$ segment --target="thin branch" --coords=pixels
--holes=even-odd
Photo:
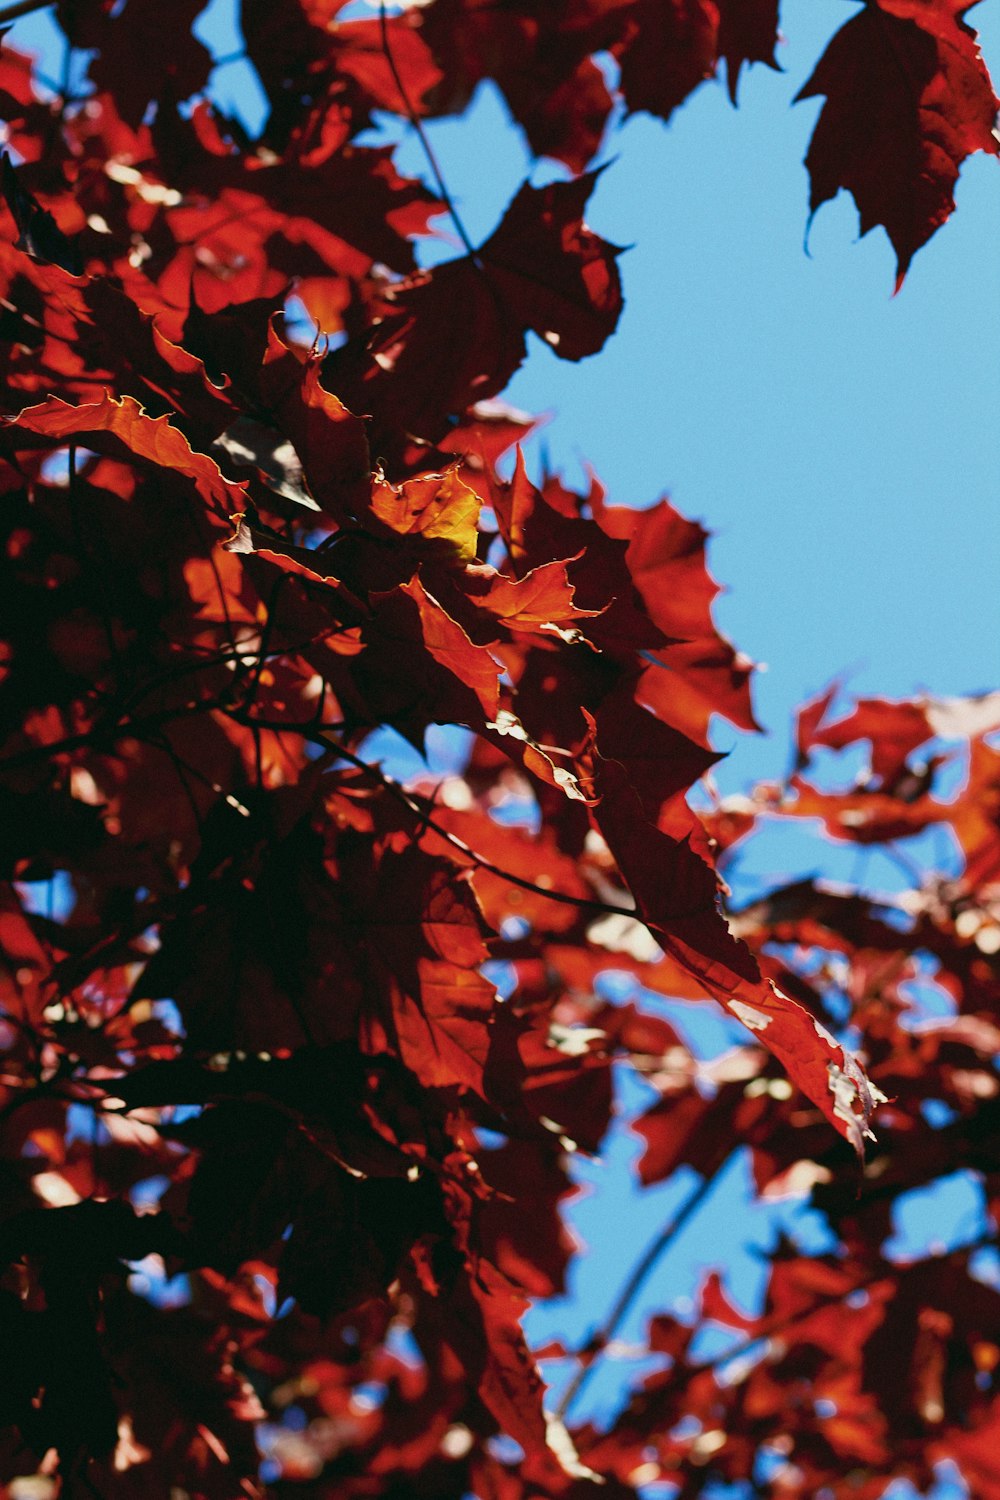
[[[888,841],[882,847],[882,852],[898,866],[911,880],[918,891],[922,887],[927,877],[927,871],[923,869],[904,851],[893,841]]]
[[[417,818],[421,824],[463,855],[473,864],[512,885],[555,903],[594,913],[616,915],[643,921],[636,908],[550,889],[506,870],[477,852],[460,837],[431,817],[425,805],[388,774],[357,755],[315,723],[300,724],[259,719],[243,710],[237,710],[218,700],[205,700],[194,704],[168,710],[148,718],[85,731],[52,743],[35,746],[0,759],[0,772],[45,761],[57,755],[84,748],[100,753],[112,753],[111,748],[117,741],[132,738],[154,742],[149,733],[176,719],[216,710],[249,728],[267,729],[282,733],[294,733],[333,752],[374,779]]]
[[[658,943],[669,943],[669,938],[659,926],[652,926],[634,904],[630,907],[593,898],[579,897],[547,888],[514,874],[484,857],[464,841],[430,816],[425,805],[410,796],[402,785],[378,767],[372,765],[327,736],[307,735],[378,779],[385,789],[419,818],[424,828],[429,829],[465,856],[474,864],[510,884],[553,902],[597,913],[623,916],[646,926]],[[685,955],[682,949],[670,947],[671,956],[699,985],[707,998],[717,1000],[724,987],[709,988],[703,976]]]
[[[891,1280],[898,1269],[887,1262],[880,1268],[871,1270],[856,1282],[842,1291],[822,1294],[806,1307],[795,1312],[762,1320],[758,1330],[740,1340],[728,1350],[712,1357],[692,1364],[678,1371],[678,1379],[686,1381],[703,1372],[718,1370],[745,1355],[758,1344],[766,1341],[807,1320],[826,1307],[835,1306],[861,1291],[865,1291],[881,1280]],[[943,1257],[931,1256],[926,1259],[936,1260],[970,1255],[978,1250],[995,1247],[997,1243],[997,1230],[990,1230],[963,1244],[954,1247]]]
[[[67,736],[61,740],[33,746],[0,759],[0,772],[43,762],[56,756],[80,749],[89,749],[95,753],[110,754],[115,743],[128,739],[148,739],[151,732],[176,719],[194,716],[222,707],[221,701],[213,700],[201,700],[196,703],[167,709],[145,719],[121,722],[111,725],[94,725],[91,729]]]
[[[389,34],[385,0],[380,0],[380,32],[382,49],[403,104],[405,113],[419,140],[441,197],[462,243],[472,261],[478,265],[478,253],[471,240],[459,215],[426,132],[410,99],[393,54]]]
[[[333,625],[326,631],[318,632],[304,641],[264,651],[261,642],[255,647],[248,644],[236,645],[198,661],[184,660],[132,691],[123,700],[108,706],[118,712],[112,721],[110,712],[101,722],[95,722],[90,729],[66,736],[60,740],[34,745],[0,758],[0,772],[39,763],[58,755],[89,748],[96,753],[111,753],[111,747],[122,739],[143,737],[150,728],[155,729],[173,719],[226,708],[226,699],[203,699],[138,720],[123,718],[126,708],[133,708],[144,699],[178,678],[213,669],[230,661],[237,661],[244,673],[257,663],[260,656],[267,660],[294,656],[340,629],[341,625]],[[261,727],[285,732],[304,734],[311,729],[339,730],[345,726],[339,721],[323,725],[311,720],[304,724],[257,721]],[[236,673],[229,692],[236,692],[241,674]]]
[[[16,3],[4,7],[0,14],[0,26],[47,8],[52,4],[54,0],[16,0]]]
[[[418,818],[421,824],[461,853],[475,865],[513,885],[553,902],[599,913],[624,916],[637,921],[642,920],[635,909],[595,899],[585,898],[546,888],[506,870],[477,852],[461,838],[434,820],[420,800],[411,796],[401,784],[379,767],[368,762],[325,733],[317,731],[304,732],[300,726],[297,731],[315,743],[320,744],[373,778],[392,796]],[[265,728],[280,729],[294,727],[275,722],[262,721],[235,710],[222,707],[221,711],[242,724],[256,723]]]
[[[166,735],[161,733],[154,733],[143,737],[146,743],[165,754],[171,762],[180,787],[187,801],[200,837],[205,820],[187,776],[192,775],[209,787],[215,794],[223,794],[221,788],[202,772],[177,754]]]
[[[585,1347],[578,1352],[579,1366],[556,1407],[556,1415],[564,1421],[570,1408],[585,1387],[651,1273],[692,1217],[705,1202],[720,1178],[719,1167],[701,1179],[675,1214],[657,1234],[633,1268],[604,1321],[592,1334]]]
[[[248,708],[255,702],[270,645],[271,638],[275,625],[277,602],[282,588],[292,575],[279,571],[266,604],[266,618],[260,636],[257,654],[251,681],[244,698],[244,706]]]
[[[219,68],[233,64],[247,59],[248,55],[244,47],[226,54],[212,58],[212,68]]]

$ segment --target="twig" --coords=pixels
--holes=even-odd
[[[212,68],[218,68],[236,63],[245,60],[248,55],[244,47],[226,54],[212,58]]]
[[[330,750],[376,780],[398,801],[420,820],[421,824],[460,852],[477,866],[513,885],[554,902],[604,914],[621,915],[637,921],[642,920],[635,909],[595,899],[574,896],[564,892],[548,889],[504,869],[477,852],[461,838],[434,820],[419,800],[411,796],[400,783],[379,767],[371,764],[325,733],[314,731],[306,732],[299,726],[297,732]],[[258,723],[262,727],[276,729],[294,727],[254,719],[239,711],[222,707],[221,712],[241,723]]]
[[[853,1284],[839,1292],[820,1295],[807,1307],[790,1314],[763,1319],[757,1331],[740,1340],[727,1351],[693,1364],[678,1372],[678,1379],[688,1380],[701,1373],[720,1369],[749,1352],[753,1347],[805,1321],[826,1307],[834,1306],[861,1291],[866,1291],[881,1280],[891,1281],[896,1269],[890,1262],[870,1271]],[[978,1250],[995,1247],[997,1242],[996,1230],[990,1230],[963,1244],[954,1247],[942,1257],[931,1255],[924,1259],[937,1260],[970,1255]]]
[[[198,715],[222,707],[221,703],[214,700],[201,700],[196,703],[167,709],[142,720],[120,722],[112,725],[95,725],[91,729],[67,736],[61,740],[33,746],[0,759],[0,772],[43,762],[55,756],[68,753],[78,749],[89,749],[96,753],[111,754],[113,745],[121,740],[148,738],[151,732],[174,720]]]
[[[704,1203],[719,1180],[719,1167],[704,1177],[665,1226],[660,1230],[632,1270],[604,1321],[578,1353],[579,1367],[563,1393],[556,1408],[557,1417],[564,1420],[571,1406],[586,1385],[650,1274],[691,1218]]]
[[[383,52],[404,107],[404,111],[420,142],[441,197],[462,243],[472,261],[478,265],[478,253],[471,240],[459,215],[426,132],[410,99],[393,55],[389,34],[385,0],[380,0],[380,33]]]
[[[922,886],[927,877],[927,871],[923,870],[916,862],[893,841],[889,841],[882,846],[883,853],[895,863],[913,882],[918,891]]]
[[[47,8],[52,4],[54,0],[17,0],[14,4],[5,7],[0,13],[0,26],[7,24],[28,15]]]

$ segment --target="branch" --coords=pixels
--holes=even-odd
[[[380,0],[380,25],[381,43],[384,54],[404,107],[404,111],[421,144],[439,192],[460,239],[470,258],[478,265],[478,255],[458,213],[429,140],[417,113],[410,99],[393,54],[389,37],[385,0]]]
[[[0,13],[0,26],[49,7],[53,0],[15,0],[17,2],[4,8]]]
[[[229,691],[235,691],[244,674],[261,661],[295,655],[341,628],[335,624],[325,632],[318,632],[303,642],[264,649],[263,635],[256,649],[248,644],[234,646],[198,661],[182,660],[111,705],[117,716],[111,721],[110,713],[100,722],[96,722],[87,730],[66,736],[62,740],[33,745],[0,758],[0,772],[40,763],[55,756],[81,749],[89,749],[96,753],[110,753],[112,745],[123,739],[144,737],[150,729],[155,729],[177,718],[225,709],[225,699],[201,699],[136,721],[125,717],[125,711],[179,678],[212,669],[229,661],[236,661],[244,671],[235,673]],[[340,729],[340,722],[317,726],[311,719],[307,724],[256,721],[260,727],[305,735],[309,728]]]
[[[278,730],[286,729],[301,733],[303,737],[328,749],[377,781],[391,795],[413,814],[424,828],[429,829],[477,866],[513,885],[556,903],[604,914],[622,915],[637,921],[642,920],[635,909],[596,899],[583,898],[547,888],[509,872],[477,852],[461,838],[440,824],[430,815],[429,804],[425,806],[390,775],[377,766],[368,762],[325,733],[285,724],[280,721],[262,721],[237,710],[222,708],[222,712],[242,724]]]
[[[587,1343],[577,1354],[580,1365],[557,1404],[556,1415],[564,1421],[570,1408],[585,1387],[643,1286],[661,1258],[669,1249],[691,1218],[706,1201],[720,1177],[720,1165],[703,1178],[669,1221],[658,1233],[629,1274],[604,1322],[593,1332]]]
[[[678,1381],[686,1382],[701,1373],[720,1369],[749,1352],[755,1346],[807,1320],[826,1307],[837,1305],[858,1292],[872,1287],[880,1280],[892,1281],[899,1268],[887,1263],[880,1268],[869,1271],[856,1282],[841,1292],[821,1294],[810,1305],[794,1313],[762,1320],[758,1330],[740,1340],[726,1352],[692,1364],[677,1372]],[[997,1230],[990,1230],[948,1252],[946,1258],[965,1256],[997,1244]],[[927,1259],[941,1259],[933,1255]]]
[[[196,703],[167,709],[145,719],[121,722],[111,725],[94,725],[88,730],[67,736],[61,740],[33,746],[0,759],[0,772],[43,762],[55,756],[86,748],[96,753],[110,753],[112,746],[120,740],[149,738],[150,733],[175,720],[202,714],[223,707],[218,700],[200,700]]]

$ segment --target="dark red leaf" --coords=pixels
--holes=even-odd
[[[878,224],[884,225],[897,255],[897,290],[915,254],[954,210],[953,190],[962,162],[975,151],[1000,152],[994,129],[998,103],[977,46],[975,33],[962,20],[964,8],[943,0],[877,0],[855,16],[837,33],[798,98],[826,98],[806,159],[811,177],[811,212],[846,187],[858,205],[862,235]]]

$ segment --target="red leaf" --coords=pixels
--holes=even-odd
[[[621,283],[615,260],[620,251],[592,232],[583,221],[584,208],[600,174],[591,171],[572,181],[536,188],[524,184],[508,208],[500,225],[480,251],[505,299],[523,327],[531,329],[563,359],[576,360],[597,353],[614,331],[622,308]]]
[[[153,406],[157,413],[166,405],[168,416],[189,435],[192,442],[212,440],[233,421],[237,409],[228,396],[209,380],[203,362],[178,344],[163,336],[154,317],[142,311],[132,299],[103,278],[87,280],[81,290],[82,301],[93,318],[109,367],[117,371],[120,392],[135,395],[146,407]]]
[[[164,417],[150,418],[133,398],[126,396],[118,400],[106,394],[100,402],[73,407],[54,396],[37,406],[26,408],[15,418],[8,419],[2,431],[7,448],[17,447],[17,433],[34,434],[58,442],[87,439],[86,446],[120,457],[123,451],[159,468],[167,469],[188,479],[210,510],[224,518],[245,499],[245,486],[226,481],[214,460],[192,450],[185,436]]]
[[[384,968],[391,977],[393,1023],[401,1059],[427,1088],[461,1087],[481,1093],[496,999],[494,989],[477,970],[488,955],[484,940],[487,931],[467,874],[456,871],[453,865],[412,848],[399,855],[386,855],[380,863],[372,913],[361,924],[372,950],[376,970]]]
[[[418,576],[401,587],[399,592],[415,602],[419,615],[421,632],[426,650],[433,659],[474,692],[487,719],[495,718],[499,703],[499,677],[501,668],[485,648],[474,645],[463,630],[424,588]]]
[[[971,750],[968,785],[952,810],[942,807],[942,812],[949,817],[965,859],[965,878],[971,888],[996,881],[1000,875],[1000,751],[980,739],[973,743]]]
[[[877,224],[884,225],[897,254],[897,290],[915,254],[954,211],[953,189],[963,160],[974,152],[1000,153],[994,128],[998,103],[977,46],[975,33],[961,19],[964,8],[943,0],[877,0],[851,19],[835,36],[798,98],[827,97],[805,160],[811,174],[811,212],[846,187],[856,199],[863,235]]]
[[[612,49],[621,66],[621,88],[628,111],[648,111],[666,121],[701,82],[714,76],[718,54],[720,12],[713,0],[639,0],[627,10],[628,19],[623,38]]]
[[[658,647],[664,644],[664,634],[648,615],[627,562],[627,542],[608,534],[609,528],[557,506],[555,494],[539,491],[529,480],[520,451],[511,482],[493,487],[492,501],[514,573],[520,578],[557,558],[566,559],[567,578],[573,584],[575,604],[599,616],[588,629],[588,638],[602,649],[625,653]]]
[[[718,907],[715,874],[687,844],[671,838],[644,821],[637,796],[620,766],[604,762],[596,785],[601,801],[593,814],[636,900],[637,910],[664,949],[701,980],[710,994],[752,1031],[757,1040],[776,1056],[790,1076],[861,1155],[870,1116],[879,1098],[857,1063],[806,1010],[763,979],[752,955],[731,933]]]
[[[296,449],[314,497],[325,512],[342,522],[361,513],[368,503],[370,464],[367,439],[363,421],[349,412],[339,399],[320,384],[321,361],[314,357],[303,359],[276,334],[272,323],[268,335],[268,346],[261,375],[261,389],[267,406],[273,411],[278,424]]]
[[[720,19],[718,45],[719,56],[726,61],[728,88],[731,100],[735,105],[740,71],[745,63],[761,62],[778,71],[774,54],[779,35],[778,29],[779,17],[777,0],[719,0]]]
[[[354,345],[331,356],[332,379],[359,408],[377,403],[378,413],[409,432],[435,441],[445,431],[448,417],[501,390],[526,356],[525,334],[530,328],[563,359],[578,360],[599,350],[616,327],[623,301],[616,263],[617,250],[586,227],[581,215],[597,176],[592,174],[539,189],[524,184],[508,208],[497,230],[476,253],[447,263],[384,290],[366,348]],[[438,357],[443,341],[450,350],[447,362]]]
[[[552,4],[533,13],[527,8],[498,7],[489,0],[437,0],[427,11],[423,30],[442,70],[443,80],[426,101],[430,113],[449,113],[466,106],[483,78],[494,77],[535,154],[556,157],[574,171],[582,171],[599,150],[613,101],[600,69],[588,53],[602,49],[606,27],[600,15],[601,6]]]
[[[795,718],[796,769],[801,770],[808,760],[810,751],[815,741],[815,735],[837,694],[839,685],[835,683],[829,688],[804,704],[798,709]]]
[[[829,835],[834,838],[870,845],[910,836],[946,817],[946,809],[932,798],[922,794],[909,801],[894,795],[864,788],[848,793],[825,793],[796,776],[790,784],[795,796],[782,804],[781,811],[790,816],[822,818]]]
[[[851,713],[823,727],[821,714],[804,746],[821,745],[837,749],[864,739],[870,740],[872,748],[871,770],[884,788],[890,788],[905,768],[910,753],[935,735],[922,704],[915,701],[892,702],[878,699],[858,700]],[[823,701],[825,713],[835,689]]]
[[[192,25],[204,9],[208,0],[173,0],[166,15],[157,0],[128,0],[113,16],[90,5],[85,34],[80,31],[74,6],[66,5],[67,28],[75,46],[96,50],[98,56],[90,63],[89,76],[97,90],[112,93],[120,116],[133,128],[139,127],[150,103],[179,103],[205,87],[212,67],[211,53],[192,33]]]
[[[567,575],[567,562],[554,561],[534,568],[519,579],[500,574],[470,579],[466,586],[468,596],[478,609],[492,616],[508,630],[519,633],[536,634],[550,638],[579,638],[581,625],[600,614],[600,610],[581,609],[574,604],[574,588]]]
[[[15,248],[23,251],[42,265],[56,265],[75,277],[82,274],[83,267],[77,237],[70,238],[60,229],[52,215],[23,186],[5,150],[0,156],[0,171],[3,198],[16,224],[18,235]]]
[[[723,1324],[724,1326],[747,1333],[753,1332],[757,1325],[757,1320],[742,1313],[731,1303],[725,1291],[722,1279],[717,1271],[711,1271],[704,1282],[701,1291],[701,1316]]]
[[[678,825],[682,833],[693,834],[697,824],[685,806],[672,805],[722,757],[661,721],[636,701],[627,682],[602,702],[596,718],[598,747],[601,758],[613,761],[625,769],[629,782],[640,798],[644,816],[655,826],[678,833]]]
[[[418,538],[427,545],[426,552],[465,563],[475,562],[477,551],[480,502],[478,495],[460,480],[456,469],[444,474],[421,475],[395,487],[376,475],[372,487],[369,516],[397,537]]]
[[[751,707],[750,682],[753,664],[716,631],[711,608],[720,588],[707,570],[706,545],[710,533],[697,523],[685,519],[666,499],[643,511],[606,506],[598,494],[594,510],[603,530],[628,542],[627,564],[652,620],[669,640],[657,650],[637,689],[637,697],[665,721],[706,746],[711,713],[722,713],[740,728],[758,729]]]

